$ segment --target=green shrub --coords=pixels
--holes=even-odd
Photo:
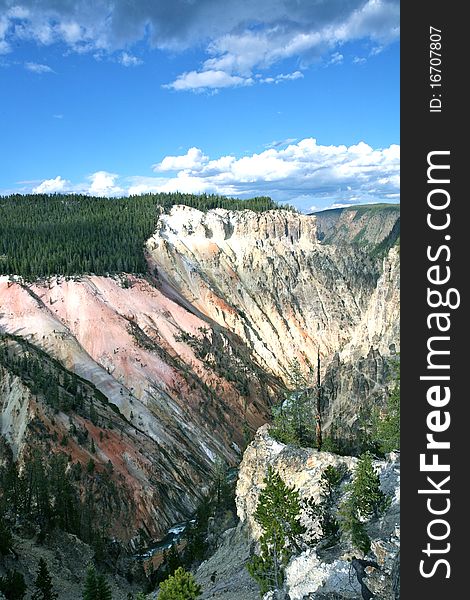
[[[158,600],[193,600],[201,595],[201,587],[196,582],[192,574],[179,567],[172,576],[169,576],[160,586],[160,590],[158,596]]]

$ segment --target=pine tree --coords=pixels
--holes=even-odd
[[[96,578],[96,595],[95,600],[112,600],[112,595],[110,586],[103,574],[98,574]]]
[[[329,464],[322,473],[320,480],[321,498],[320,502],[314,502],[312,498],[303,501],[304,505],[304,510],[310,515],[312,519],[318,519],[318,524],[321,530],[321,535],[320,539],[327,539],[330,543],[334,543],[338,540],[339,534],[339,525],[334,513],[334,507],[339,491],[340,484],[346,473],[345,467],[335,467]]]
[[[192,574],[179,567],[172,576],[169,576],[165,581],[161,583],[158,598],[160,600],[194,600],[201,595],[201,587],[196,582]]]
[[[39,562],[39,568],[38,566],[37,576],[34,584],[35,590],[32,597],[32,600],[54,600],[58,597],[57,593],[53,591],[53,587],[51,578],[45,561],[42,557]]]
[[[247,566],[249,572],[259,585],[261,595],[272,589],[280,589],[284,579],[284,569],[293,553],[301,551],[301,537],[305,532],[305,528],[299,521],[301,509],[301,504],[299,492],[287,486],[273,468],[269,466],[267,475],[264,480],[265,486],[260,495],[254,517],[263,530],[263,534],[260,539],[260,553],[254,556]]]
[[[26,594],[27,588],[22,574],[15,570],[11,571],[8,571],[6,575],[0,578],[0,592],[2,592],[8,600],[22,600]]]
[[[354,475],[352,483],[348,487],[349,493],[340,508],[341,529],[349,536],[353,546],[365,554],[370,550],[370,540],[365,528],[364,521],[373,516],[377,517],[387,507],[388,499],[380,488],[380,479],[373,466],[371,453],[367,452],[360,457]]]
[[[295,358],[289,364],[289,382],[291,390],[287,393],[283,403],[273,409],[273,423],[270,429],[270,434],[277,440],[283,443],[306,447],[315,447],[318,443],[318,435],[321,439],[321,424],[315,416],[316,408],[318,401],[314,402],[314,388],[310,385],[311,369],[308,377],[304,376],[299,361]]]
[[[168,574],[171,575],[181,566],[181,558],[179,554],[175,543],[170,548],[166,558],[166,563],[168,567]]]
[[[83,594],[83,600],[97,600],[97,578],[95,568],[91,565],[88,567]]]
[[[373,516],[377,517],[386,507],[387,501],[385,494],[380,490],[380,479],[373,466],[371,453],[367,452],[361,456],[358,462],[351,487],[351,495],[359,516],[369,518]]]
[[[364,523],[359,520],[357,508],[354,502],[354,498],[350,496],[341,504],[340,511],[341,528],[344,534],[349,537],[353,546],[365,555],[368,553],[371,547],[371,541],[366,531]]]

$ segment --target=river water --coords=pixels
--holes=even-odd
[[[147,560],[151,558],[156,554],[159,554],[166,550],[169,550],[172,546],[181,542],[184,538],[185,531],[187,530],[190,525],[196,523],[196,519],[190,519],[190,520],[179,522],[172,525],[162,539],[152,543],[144,550],[135,555],[137,559]],[[232,483],[236,480],[238,473],[238,467],[230,467],[227,471],[226,479],[227,483]]]

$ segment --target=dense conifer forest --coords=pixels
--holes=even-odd
[[[214,195],[173,194],[153,194],[116,198],[102,198],[71,194],[36,195],[15,195],[0,197],[0,275],[18,275],[28,280],[55,275],[69,276],[83,274],[109,275],[121,272],[142,273],[146,271],[144,252],[144,243],[153,233],[160,210],[167,211],[175,204],[183,204],[205,211],[215,208],[224,208],[234,210],[248,209],[262,211],[283,208],[267,197],[257,197],[246,201]]]

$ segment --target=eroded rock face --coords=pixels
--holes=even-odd
[[[110,461],[124,486],[133,513],[115,524],[121,537],[128,540],[140,527],[154,537],[191,513],[208,484],[216,456],[223,456],[230,465],[238,462],[247,431],[254,431],[269,419],[270,405],[278,396],[280,381],[288,382],[291,362],[296,357],[303,366],[314,363],[319,349],[323,374],[333,372],[331,394],[325,403],[324,425],[347,406],[351,419],[355,417],[356,390],[363,404],[374,398],[358,371],[381,387],[387,374],[380,357],[398,349],[399,254],[393,248],[381,264],[360,247],[329,245],[319,241],[317,218],[286,211],[265,212],[213,210],[206,213],[183,206],[174,206],[170,213],[161,216],[155,233],[147,244],[148,260],[157,284],[125,274],[120,278],[86,276],[69,280],[52,279],[46,283],[19,284],[0,277],[0,332],[19,337],[85,381],[107,399],[98,409],[103,422],[113,421],[114,427],[102,441],[102,431],[82,415],[60,413],[54,420],[41,397],[34,397],[13,372],[0,371],[1,432],[18,459],[34,438],[26,433],[33,416],[43,423],[44,435],[60,438],[70,427],[70,419],[93,439],[97,448],[98,471]],[[86,464],[90,457],[89,449],[73,445],[73,459]],[[373,219],[370,240],[378,241],[378,216]]]
[[[350,343],[366,315],[380,275],[378,264],[363,251],[352,246],[339,248],[321,244],[317,239],[316,218],[287,211],[271,211],[259,214],[251,211],[235,212],[219,209],[203,213],[195,209],[177,206],[161,217],[155,235],[146,243],[152,262],[160,278],[204,314],[233,331],[245,341],[264,368],[287,379],[292,359],[296,356],[302,364],[315,361],[318,349],[325,360]]]
[[[318,237],[325,243],[332,244],[337,246],[355,244],[371,247],[375,247],[393,236],[392,244],[399,236],[400,215],[399,205],[377,206],[368,206],[335,209],[323,211],[316,213]]]
[[[386,240],[399,220],[398,210],[368,211],[358,216],[356,211],[334,212],[333,216],[321,213],[315,216],[300,215],[287,211],[273,211],[259,214],[251,211],[235,212],[220,209],[204,213],[192,208],[177,206],[160,219],[156,233],[147,243],[151,263],[156,270],[162,287],[181,297],[204,315],[236,333],[252,351],[254,357],[263,368],[289,382],[292,361],[295,357],[301,365],[315,364],[318,349],[321,355],[325,389],[323,413],[325,432],[333,422],[348,430],[357,428],[362,409],[384,401],[390,361],[399,351],[399,250],[393,246],[383,259],[374,258],[369,249]],[[319,226],[329,232],[325,242],[320,242]],[[353,241],[360,231],[366,243],[362,247]]]
[[[328,452],[320,452],[316,449],[304,448],[281,444],[269,436],[269,425],[264,425],[258,430],[254,439],[244,452],[243,459],[240,465],[236,491],[237,514],[241,522],[247,525],[253,539],[258,540],[261,534],[261,530],[254,517],[260,493],[264,486],[263,482],[269,466],[273,467],[280,475],[286,484],[299,490],[303,498],[312,498],[317,502],[320,497],[320,478],[325,468],[329,465],[336,467],[344,467],[350,470],[354,469],[358,459],[352,457],[344,457]]]
[[[77,281],[51,281],[45,284],[23,285],[0,279],[0,332],[11,336],[10,355],[21,354],[21,339],[43,354],[38,360],[54,359],[70,373],[81,377],[105,397],[105,402],[96,403],[100,423],[93,424],[86,414],[61,413],[55,416],[40,394],[33,395],[24,382],[4,368],[0,374],[0,403],[2,432],[17,458],[38,440],[38,433],[25,434],[34,414],[42,424],[44,440],[62,439],[74,422],[77,429],[86,430],[87,440],[93,439],[98,452],[93,457],[88,446],[75,442],[71,435],[69,451],[84,467],[90,458],[96,459],[98,471],[111,461],[118,488],[124,488],[128,498],[127,518],[118,517],[114,529],[125,540],[141,529],[156,538],[173,523],[188,517],[207,488],[216,457],[222,456],[230,465],[236,463],[244,443],[244,428],[255,429],[268,418],[268,406],[278,384],[272,377],[268,380],[253,362],[247,349],[230,333],[197,316],[143,280],[128,276],[125,287],[119,279],[86,276]],[[244,387],[240,389],[240,377],[233,377],[234,363],[246,379]],[[56,444],[55,451],[65,451]]]
[[[391,455],[387,461],[375,461],[374,465],[381,478],[381,490],[390,497],[390,505],[384,515],[367,523],[366,528],[371,539],[372,551],[364,558],[344,541],[331,551],[327,558],[313,545],[292,559],[287,568],[285,590],[291,600],[321,599],[334,598],[338,600],[357,600],[362,597],[361,584],[357,576],[357,570],[365,572],[363,582],[380,600],[394,600],[399,597],[396,576],[399,557],[400,519],[400,482],[399,459],[398,455]],[[268,427],[263,425],[258,431],[254,439],[245,452],[240,467],[236,493],[237,512],[241,522],[253,540],[257,541],[262,533],[254,518],[260,492],[269,466],[279,473],[286,484],[298,490],[302,499],[313,498],[318,500],[320,493],[320,477],[325,468],[330,465],[337,467],[344,465],[351,473],[355,470],[357,459],[306,448],[302,449],[276,442],[269,436]]]
[[[398,247],[392,247],[383,259],[381,274],[360,322],[353,334],[351,340],[341,352],[342,359],[352,361],[368,354],[370,348],[377,350],[383,355],[394,354],[399,350],[400,330],[400,253]]]
[[[0,365],[0,413],[1,435],[12,450],[13,459],[16,459],[20,453],[24,445],[27,427],[32,417],[33,409],[31,403],[32,393],[22,382],[20,378],[9,372]]]

